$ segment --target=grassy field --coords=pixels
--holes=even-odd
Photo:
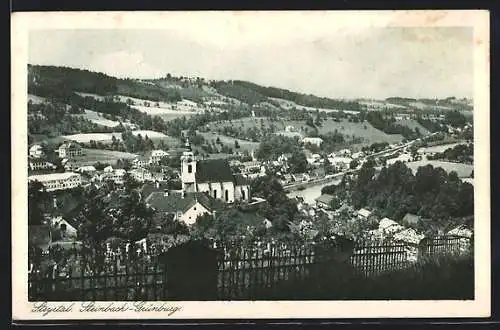
[[[233,149],[233,151],[239,150],[242,151],[248,151],[257,150],[259,146],[259,143],[234,138],[214,133],[208,132],[198,132],[197,134],[201,135],[206,139],[204,140],[213,141],[211,140],[216,141],[217,137],[219,137],[222,143]],[[241,147],[238,149],[234,149],[234,145],[236,139]]]
[[[196,114],[197,113],[191,112],[171,111],[169,113],[165,112],[159,115],[165,122],[171,121],[176,119],[179,118],[185,117],[188,118]]]
[[[131,153],[115,151],[106,150],[98,149],[84,149],[84,156],[75,157],[74,161],[81,166],[89,165],[93,165],[97,162],[114,164],[118,159],[134,159],[137,155]]]
[[[103,114],[94,111],[88,110],[84,110],[86,114],[78,115],[73,115],[75,116],[82,117],[94,123],[102,126],[111,127],[115,127],[119,125],[119,122],[117,121],[110,120],[103,117]]]
[[[403,136],[398,134],[390,135],[383,132],[377,129],[372,126],[367,122],[361,123],[356,123],[345,120],[337,122],[330,119],[323,122],[322,126],[319,130],[320,134],[324,134],[328,132],[331,132],[336,130],[343,135],[360,137],[366,140],[370,143],[379,142],[397,143],[403,140]]]
[[[280,105],[281,108],[287,110],[294,108],[301,110],[305,110],[314,112],[317,110],[327,112],[336,112],[341,110],[345,112],[345,113],[349,113],[354,114],[359,113],[359,111],[355,111],[339,109],[335,109],[319,108],[312,107],[300,105],[292,101],[284,99],[278,98],[270,98],[272,101]]]
[[[30,94],[28,94],[28,101],[30,101],[34,104],[40,104],[46,102],[47,100],[46,98]]]
[[[92,140],[102,142],[108,142],[112,141],[113,135],[117,139],[121,140],[121,132],[115,133],[84,133],[62,136],[62,137],[66,139],[81,143],[88,143]],[[168,138],[168,136],[162,133],[154,131],[146,130],[137,130],[131,132],[136,136],[140,134],[143,137],[147,136],[153,140],[158,140]]]
[[[82,97],[91,97],[99,101],[104,101],[105,97],[100,95],[89,93],[80,92],[76,92],[74,93]]]
[[[458,145],[462,144],[466,144],[464,143],[453,143],[451,144],[447,144],[439,145],[428,147],[422,148],[424,153],[441,153],[448,149],[453,148]]]
[[[474,169],[473,165],[466,164],[456,163],[441,161],[433,161],[424,160],[420,161],[412,162],[407,163],[408,167],[415,173],[417,172],[418,168],[423,166],[430,165],[436,168],[439,167],[443,168],[447,172],[456,171],[459,178],[465,178],[470,177],[471,173]]]
[[[401,120],[397,120],[396,123],[397,124],[404,126],[406,126],[413,130],[415,130],[415,128],[418,128],[421,134],[426,135],[430,134],[432,132],[430,132],[416,121],[417,120],[409,119],[405,119]]]
[[[364,138],[368,143],[379,142],[397,143],[403,140],[403,136],[399,135],[389,135],[375,128],[368,123],[358,123],[350,122],[346,120],[338,122],[331,119],[323,121],[322,125],[318,130],[320,134],[337,131],[349,137],[353,136]],[[268,118],[257,117],[253,118],[246,118],[235,120],[216,123],[211,123],[207,126],[213,131],[219,129],[225,126],[231,126],[239,129],[246,130],[249,128],[255,127],[259,128],[262,124],[266,128],[274,124],[276,131],[284,131],[287,126],[293,126],[296,131],[302,131],[302,134],[306,135],[305,130],[311,130],[311,128],[305,124],[305,121],[300,121],[282,120],[272,121]]]

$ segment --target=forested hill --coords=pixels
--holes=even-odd
[[[128,79],[120,79],[106,75],[106,74],[65,67],[28,65],[28,93],[44,97],[68,100],[74,92],[90,93],[105,96],[109,96],[117,94],[156,101],[173,102],[181,100],[179,92],[174,88],[164,88],[134,80]]]
[[[68,100],[74,92],[81,92],[95,94],[103,96],[121,95],[154,101],[175,102],[185,98],[195,102],[202,102],[207,97],[216,95],[236,99],[248,105],[252,105],[264,102],[277,103],[271,98],[277,98],[296,103],[298,105],[316,108],[323,108],[353,110],[360,110],[360,103],[352,101],[337,100],[298,93],[283,89],[272,87],[265,87],[250,82],[237,80],[231,81],[207,81],[202,78],[174,77],[167,73],[166,78],[146,80],[120,79],[101,73],[66,67],[28,65],[28,93],[44,97]]]
[[[464,111],[473,111],[473,106],[471,100],[461,99],[454,97],[450,97],[442,99],[432,99],[424,98],[420,99],[410,98],[394,97],[390,97],[385,99],[386,102],[393,104],[401,105],[407,107],[416,106],[414,105],[419,104],[423,107],[438,107],[451,108],[455,110]]]
[[[361,105],[355,101],[347,101],[315,96],[310,94],[303,94],[275,87],[265,87],[246,81],[234,80],[229,82],[221,81],[212,83],[212,86],[216,88],[219,93],[232,97],[237,98],[247,103],[252,104],[267,101],[269,101],[268,98],[277,98],[287,100],[303,106],[318,108],[354,110],[361,110]]]

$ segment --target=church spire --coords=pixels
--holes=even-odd
[[[189,140],[189,138],[186,138],[185,147],[187,151],[192,151],[191,146]]]

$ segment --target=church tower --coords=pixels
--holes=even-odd
[[[192,152],[190,144],[188,138],[185,145],[186,149],[183,153],[181,157],[181,173],[182,187],[183,191],[188,192],[197,192],[196,185],[196,181],[195,177],[196,169],[196,160],[193,152]]]

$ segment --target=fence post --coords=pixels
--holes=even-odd
[[[190,241],[178,246],[170,249],[160,256],[159,260],[164,264],[165,274],[165,281],[167,298],[171,300],[216,300],[217,296],[218,272],[218,252],[214,249],[206,241]]]

